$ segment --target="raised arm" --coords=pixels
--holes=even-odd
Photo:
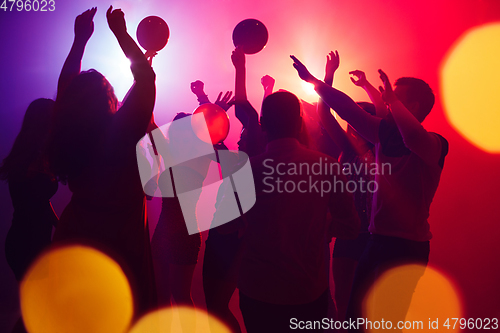
[[[219,106],[226,111],[232,106],[234,101],[234,96],[232,99],[232,91],[225,91],[227,92],[223,95],[223,92],[220,92],[215,102],[213,103]]]
[[[238,106],[247,101],[246,86],[246,74],[245,55],[241,47],[236,47],[233,51],[231,55],[231,59],[233,64],[235,68],[235,94],[234,98],[235,106],[235,114],[237,118],[243,125],[243,127],[247,127],[250,116],[254,122],[255,115],[249,115],[246,109],[240,107]],[[258,120],[258,114],[257,116],[257,122]]]
[[[208,103],[210,103],[210,99],[209,101],[208,96],[204,91],[204,84],[202,81],[199,80],[192,82],[190,86],[191,90],[197,97],[197,99],[200,105]]]
[[[98,8],[94,7],[89,9],[76,17],[74,27],[74,40],[72,46],[61,71],[58,81],[57,98],[59,98],[74,77],[80,73],[81,69],[81,63],[86,45],[93,33],[94,27],[93,19]]]
[[[208,103],[211,103],[207,95],[204,91],[204,82],[198,80],[191,83],[190,88],[191,86],[191,91],[195,94],[200,105]],[[214,104],[218,105],[226,111],[229,109],[232,104],[230,103],[232,95],[232,91],[227,91],[223,96],[223,92],[220,92]]]
[[[261,78],[261,83],[264,89],[264,93],[263,100],[268,96],[273,93],[273,91],[275,83],[275,79],[269,75],[266,75]]]
[[[260,152],[262,132],[259,121],[259,117],[258,113],[248,100],[246,92],[246,78],[245,55],[241,47],[236,47],[231,56],[231,59],[235,68],[235,94],[233,102],[235,106],[235,114],[237,118],[248,132],[247,155],[252,156]]]
[[[435,134],[427,132],[420,122],[405,106],[397,97],[387,76],[382,70],[379,69],[380,77],[385,87],[380,87],[384,101],[390,106],[392,115],[402,137],[406,147],[416,154],[425,161],[430,164],[437,164],[441,156],[442,143],[440,138]]]
[[[381,119],[370,115],[354,102],[349,96],[342,92],[315,78],[307,69],[293,54],[291,57],[294,62],[293,66],[297,71],[301,79],[307,82],[313,83],[316,91],[325,103],[331,107],[361,135],[367,140],[375,144],[379,141],[378,135],[378,131]]]
[[[134,84],[123,104],[117,113],[118,118],[115,125],[123,135],[123,139],[135,145],[138,140],[144,135],[150,122],[155,101],[155,74],[150,65],[146,57],[128,33],[123,12],[119,9],[113,10],[111,5],[106,14],[109,27],[115,36],[126,57],[131,61],[131,70],[134,77]]]
[[[359,70],[348,72],[355,77],[351,77],[351,81],[357,86],[363,88],[368,95],[371,101],[375,106],[376,111],[376,115],[381,118],[385,118],[388,114],[388,110],[382,98],[380,91],[376,88],[367,80],[364,72]]]
[[[125,55],[131,62],[132,66],[136,65],[144,68],[139,68],[146,71],[151,67],[148,62],[145,56],[135,42],[127,32],[126,24],[124,14],[121,9],[115,9],[114,11],[112,6],[110,6],[107,11],[106,15],[109,27],[115,36],[121,48]],[[133,67],[131,71],[134,71]]]
[[[241,47],[236,47],[232,53],[231,58],[233,64],[235,68],[235,102],[241,102],[247,100],[246,85],[246,62],[245,55]]]
[[[320,98],[317,105],[317,112],[322,125],[334,142],[342,151],[344,155],[350,156],[355,153],[355,149],[353,145],[350,141],[345,132],[332,114],[328,105]],[[324,82],[330,86],[332,86],[335,72],[338,68],[340,64],[340,59],[337,51],[330,53],[327,57]]]

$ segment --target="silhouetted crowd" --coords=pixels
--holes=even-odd
[[[235,69],[235,92],[220,93],[214,104],[210,103],[202,81],[193,82],[190,87],[201,105],[216,105],[229,113],[232,107],[243,127],[237,151],[230,151],[222,141],[206,143],[192,125],[196,114],[178,113],[167,130],[156,125],[153,114],[156,94],[155,75],[151,65],[155,52],[143,53],[128,33],[123,11],[110,7],[106,13],[108,25],[131,64],[134,83],[124,100],[119,104],[110,82],[96,70],[81,71],[80,67],[86,44],[93,34],[95,7],[76,17],[74,41],[59,76],[56,100],[36,99],[28,107],[19,133],[10,152],[0,167],[0,177],[8,182],[14,213],[5,248],[6,259],[19,282],[39,254],[52,246],[64,244],[85,244],[96,248],[117,261],[126,273],[133,291],[136,319],[153,309],[175,305],[194,307],[191,292],[193,276],[200,252],[202,239],[197,223],[197,207],[211,164],[217,164],[220,180],[212,222],[206,241],[203,266],[203,286],[208,313],[219,319],[233,332],[243,331],[228,305],[233,293],[239,289],[239,304],[247,332],[286,332],[301,328],[321,332],[324,317],[347,323],[366,317],[361,304],[369,289],[383,272],[399,265],[417,263],[425,267],[429,259],[431,233],[428,221],[430,205],[438,186],[448,148],[448,142],[438,134],[427,131],[421,124],[434,106],[434,93],[424,80],[411,77],[398,78],[393,87],[386,73],[379,69],[382,86],[379,90],[368,82],[364,72],[357,70],[350,73],[352,82],[365,90],[371,102],[356,102],[333,86],[334,74],[341,62],[337,52],[328,53],[324,80],[316,79],[296,57],[291,57],[300,79],[313,84],[320,98],[314,111],[292,93],[282,90],[273,93],[275,80],[267,75],[262,78],[264,97],[259,113],[247,100],[245,52],[238,46],[230,56]],[[404,320],[416,285],[424,272],[423,268],[405,281],[392,321]],[[67,183],[72,193],[71,200],[58,219],[49,199],[56,193],[59,182]],[[161,213],[153,236],[148,232],[147,198],[162,196]],[[196,322],[181,317],[182,331],[195,332]],[[365,331],[364,327],[344,325],[337,331]],[[331,109],[348,123],[347,130],[342,129]],[[335,293],[330,295],[329,274],[335,282]],[[13,330],[24,332],[21,319]],[[335,239],[333,254],[329,250],[331,239]],[[209,132],[219,125],[208,125]]]

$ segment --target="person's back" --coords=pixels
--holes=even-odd
[[[381,167],[376,176],[376,180],[379,187],[374,199],[373,208],[374,214],[369,229],[372,234],[395,237],[422,242],[429,241],[432,237],[428,221],[430,205],[437,190],[446,155],[448,150],[448,145],[446,140],[438,134],[430,133],[439,138],[442,152],[439,160],[434,163],[429,163],[410,150],[406,148],[391,115],[381,121],[380,141],[376,146],[377,161]]]
[[[355,221],[355,215],[350,216],[350,197],[341,192],[344,185],[344,177],[336,174],[338,162],[327,155],[307,149],[299,144],[297,140],[292,138],[283,138],[271,141],[268,145],[266,152],[251,159],[256,184],[257,200],[255,207],[247,215],[248,222],[247,236],[248,246],[242,264],[240,283],[240,290],[249,294],[263,301],[279,304],[299,304],[311,302],[320,296],[327,288],[327,262],[324,244],[328,241],[328,229],[327,216],[328,208],[334,206],[332,214],[344,214],[347,220]],[[353,237],[357,235],[353,229]]]
[[[328,266],[326,244],[331,235],[331,226],[327,219],[328,208],[332,214],[334,231],[343,230],[344,236],[356,238],[359,226],[359,221],[350,195],[345,188],[345,179],[341,174],[341,168],[336,160],[324,154],[310,150],[301,145],[296,138],[301,125],[300,104],[293,94],[286,92],[278,92],[267,97],[263,104],[261,122],[270,139],[265,152],[251,159],[257,197],[255,206],[246,214],[245,245],[239,276],[240,304],[248,332],[278,331],[282,332],[292,328],[291,318],[303,318],[307,320],[320,320],[327,314]]]
[[[394,97],[395,104],[393,108],[406,107],[413,123],[412,131],[403,131],[398,124],[401,120],[401,116],[393,112],[380,121],[378,135],[379,141],[376,145],[377,163],[382,166],[382,171],[386,165],[390,165],[390,169],[383,172],[378,173],[376,179],[379,186],[379,190],[374,197],[374,214],[369,229],[372,234],[394,237],[421,242],[429,241],[432,237],[428,221],[430,205],[437,190],[445,158],[448,152],[448,142],[439,134],[425,131],[421,124],[432,109],[435,98],[431,88],[423,80],[409,77],[404,77],[397,80],[395,84]]]

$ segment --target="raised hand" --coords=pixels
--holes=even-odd
[[[112,6],[110,6],[107,11],[106,14],[108,25],[112,32],[116,35],[121,33],[125,33],[127,32],[126,23],[124,18],[124,14],[121,9],[115,9],[114,11]]]
[[[340,59],[338,53],[338,51],[333,52],[332,50],[327,57],[327,59],[325,71],[325,82],[329,83],[329,84],[333,83],[333,79],[335,71],[339,68],[340,63]]]
[[[198,101],[200,105],[207,103],[211,103],[204,91],[204,84],[202,81],[198,80],[190,83],[191,90],[197,97]]]
[[[231,107],[232,103],[231,97],[232,97],[232,91],[227,91],[222,98],[222,93],[224,92],[220,92],[215,102],[214,103],[222,108],[226,111]]]
[[[238,68],[245,67],[245,61],[246,61],[245,57],[245,53],[244,53],[242,48],[238,46],[233,51],[231,57],[232,62],[235,68]]]
[[[81,63],[86,45],[93,33],[94,29],[94,24],[93,19],[98,8],[94,7],[89,9],[76,17],[74,25],[74,38],[72,46],[63,66],[58,81],[57,98],[58,100],[73,78],[79,74],[81,70]]]
[[[204,88],[204,84],[202,81],[198,80],[197,81],[191,82],[190,88],[191,86],[191,91],[196,95],[205,95]]]
[[[355,70],[350,72],[349,73],[349,74],[355,76],[350,78],[353,83],[354,84],[359,87],[366,87],[368,83],[366,76],[364,72],[360,70]]]
[[[381,92],[368,81],[364,72],[360,70],[355,70],[348,73],[354,77],[350,78],[355,85],[364,89],[370,98],[370,99],[375,106],[376,110],[376,117],[384,118],[389,112],[385,103],[381,95]]]
[[[274,89],[275,80],[274,78],[268,75],[266,75],[261,78],[261,83],[265,91]]]
[[[297,71],[300,78],[305,81],[308,82],[313,82],[317,80],[308,70],[295,56],[291,55],[291,59],[294,61],[293,66]]]
[[[379,69],[378,71],[380,75],[380,79],[381,79],[384,85],[384,87],[380,86],[379,89],[381,93],[383,100],[387,103],[391,103],[397,100],[398,100],[392,88],[392,86],[388,77],[386,73]]]
[[[89,40],[93,33],[94,29],[94,24],[93,19],[97,10],[97,7],[93,7],[92,9],[89,9],[84,12],[76,17],[74,27],[75,39],[76,39],[85,43]]]
[[[273,93],[274,86],[275,82],[275,79],[268,75],[266,75],[261,78],[261,83],[264,89],[264,94],[263,99],[264,99],[268,96]]]

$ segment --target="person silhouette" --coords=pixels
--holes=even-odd
[[[367,185],[375,178],[370,172],[375,162],[373,145],[360,136],[349,124],[345,132],[330,111],[330,107],[320,98],[317,107],[318,117],[322,126],[334,143],[342,151],[338,161],[343,165],[347,165],[361,172],[347,172],[346,177],[357,184],[364,184],[366,185],[357,187],[353,194],[356,209],[361,222],[360,232],[357,239],[351,240],[336,238],[332,255],[332,272],[335,288],[334,296],[337,313],[337,320],[344,321],[355,270],[358,262],[365,248],[369,238],[368,226],[370,218],[373,193],[367,190]],[[329,85],[333,85],[334,74],[340,65],[340,58],[337,52],[331,52],[327,57],[324,82]],[[365,111],[372,115],[376,113],[374,104],[363,102],[357,102]]]
[[[371,237],[357,267],[347,310],[347,317],[355,321],[363,316],[361,305],[367,290],[379,276],[388,269],[407,264],[417,264],[421,267],[425,267],[429,259],[431,233],[428,221],[430,205],[438,186],[445,158],[448,152],[448,142],[439,134],[427,131],[421,124],[432,109],[435,99],[432,90],[426,82],[418,78],[404,77],[396,80],[394,90],[385,72],[378,70],[383,84],[380,89],[383,101],[388,105],[390,111],[384,119],[367,114],[348,96],[342,92],[315,78],[296,57],[291,56],[300,78],[313,84],[320,97],[359,133],[375,145],[376,158],[379,165],[389,164],[391,167],[388,173],[378,172],[375,179],[379,187],[373,198],[372,214],[369,229]],[[398,303],[393,305],[394,311],[387,313],[385,319],[395,323],[405,318],[415,286],[423,273],[423,268],[411,274],[403,281],[404,285],[398,289]],[[364,327],[355,327],[349,331],[363,331]]]
[[[205,250],[203,260],[202,276],[203,282],[203,288],[207,310],[210,315],[209,320],[209,324],[214,330],[219,324],[218,320],[220,320],[230,328],[232,332],[239,333],[241,329],[237,320],[229,308],[229,302],[236,288],[237,282],[237,255],[240,243],[237,230],[226,234],[222,231],[224,227],[213,227],[214,223],[217,219],[224,192],[224,184],[222,184],[217,192],[216,209],[212,221],[212,226],[208,232],[208,236],[205,242]],[[191,83],[192,92],[197,96],[200,105],[210,102],[203,89],[205,84],[199,80]],[[231,99],[232,92],[227,91],[224,95],[220,92],[215,103],[220,106],[226,111],[233,105],[235,98]],[[246,140],[246,133],[243,129],[240,139],[238,143],[239,147],[245,146]],[[229,150],[223,142],[213,146],[217,151],[222,150]],[[225,174],[230,165],[220,165],[220,175]],[[217,317],[217,322],[211,319]]]
[[[145,56],[127,32],[124,14],[120,9],[114,9],[110,6],[106,14],[108,24],[126,56],[130,59],[134,83],[121,107],[117,110],[117,99],[110,84],[103,75],[94,70],[80,72],[80,66],[86,44],[94,32],[93,18],[97,9],[87,10],[76,18],[74,42],[61,71],[55,108],[52,133],[48,149],[50,165],[55,175],[62,181],[67,181],[70,189],[73,193],[71,200],[63,212],[54,236],[54,243],[74,243],[85,244],[98,248],[119,263],[126,274],[132,287],[135,304],[135,315],[139,316],[157,305],[145,207],[145,198],[136,161],[136,144],[145,134],[151,119],[155,100],[155,74]]]
[[[17,281],[21,280],[27,269],[40,252],[51,243],[52,226],[57,224],[58,218],[54,211],[49,199],[56,193],[58,185],[54,175],[50,173],[48,162],[45,153],[45,145],[47,141],[54,102],[53,100],[40,98],[30,104],[25,114],[21,129],[8,156],[4,159],[0,169],[0,178],[7,181],[14,209],[12,225],[7,235],[5,246],[6,259],[14,274]]]
[[[244,245],[239,274],[240,305],[247,332],[284,332],[293,331],[295,323],[291,320],[320,320],[326,316],[328,305],[328,268],[325,247],[331,235],[354,238],[358,235],[359,221],[351,195],[347,192],[333,190],[334,184],[345,184],[346,178],[334,168],[331,172],[310,172],[312,165],[327,161],[336,162],[334,158],[306,148],[298,140],[302,124],[300,101],[293,93],[281,91],[271,94],[263,101],[261,123],[269,141],[264,153],[250,159],[254,175],[257,197],[255,206],[245,214],[245,223],[243,239]],[[317,183],[330,185],[330,191],[319,192]],[[327,220],[328,210],[333,218],[331,224]]]
[[[54,104],[54,100],[41,98],[31,102],[26,111],[20,131],[15,140],[9,155],[4,159],[0,168],[0,179],[7,181],[14,210],[11,227],[10,227],[5,240],[5,257],[18,282],[20,282],[30,266],[39,254],[51,245],[52,228],[57,225],[58,219],[49,200],[57,192],[58,183],[55,177],[50,171],[47,157],[45,151]],[[19,319],[12,332],[26,332],[22,319]]]

